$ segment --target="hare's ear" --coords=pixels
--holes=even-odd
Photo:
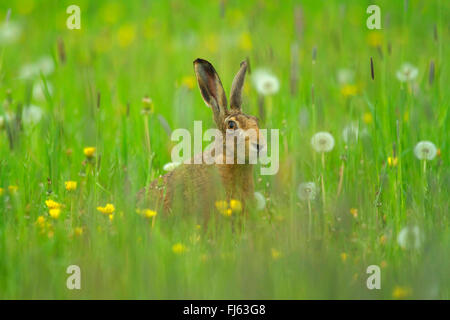
[[[236,75],[233,81],[231,89],[230,100],[230,108],[239,110],[241,109],[242,101],[242,91],[244,83],[245,76],[247,68],[247,63],[248,62],[244,61],[240,63],[240,69]]]
[[[205,102],[213,111],[215,120],[218,125],[224,117],[226,113],[227,109],[227,102],[226,95],[219,77],[213,66],[207,61],[202,59],[196,59],[194,62],[194,67],[200,90],[203,98]]]

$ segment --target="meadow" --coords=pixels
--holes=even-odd
[[[448,144],[450,2],[442,0],[378,1],[202,1],[57,1],[17,0],[0,3],[0,299],[450,299],[449,161]],[[171,132],[179,127],[193,130],[194,120],[202,120],[205,126],[214,127],[211,110],[203,103],[192,66],[196,57],[212,61],[228,94],[240,62],[247,59],[251,68],[244,87],[244,112],[260,117],[260,127],[280,130],[279,172],[261,177],[255,169],[255,188],[258,193],[258,207],[252,208],[244,220],[239,209],[226,216],[215,210],[209,226],[178,211],[169,216],[139,207],[136,200],[139,190],[170,169]],[[257,70],[266,70],[280,87],[268,94],[258,89]],[[372,3],[381,7],[381,30],[368,30],[366,8]],[[81,8],[81,29],[68,30],[66,8],[74,3]],[[81,272],[81,290],[69,290],[66,285],[69,265],[79,265]],[[381,289],[367,289],[368,266],[380,266]],[[317,132],[327,132],[328,149],[319,152],[312,139]]]

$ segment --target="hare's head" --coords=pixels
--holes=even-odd
[[[230,97],[230,103],[228,108],[227,98],[220,79],[215,69],[208,61],[201,59],[194,60],[194,67],[200,90],[205,103],[212,109],[215,123],[222,134],[225,142],[227,137],[234,135],[238,137],[243,137],[242,141],[245,142],[245,158],[249,158],[250,150],[258,155],[266,146],[265,140],[259,131],[258,118],[254,116],[242,113],[242,93],[247,65],[245,61],[240,64],[240,69],[237,73],[232,83]],[[239,151],[239,148],[234,149]]]

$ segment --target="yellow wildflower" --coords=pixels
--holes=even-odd
[[[60,215],[61,211],[61,209],[59,208],[54,208],[49,210],[49,215],[54,219],[58,219]]]
[[[280,258],[281,256],[281,252],[277,250],[274,248],[272,248],[271,251],[271,255],[274,260],[276,260]]]
[[[206,48],[209,52],[214,53],[216,53],[217,52],[219,48],[218,41],[218,37],[216,34],[212,33],[207,35],[206,36],[203,43],[205,43]]]
[[[245,32],[241,34],[239,40],[239,44],[240,48],[246,51],[250,51],[252,48],[252,42],[251,37],[249,32]]]
[[[92,158],[94,156],[96,149],[95,147],[85,147],[83,151],[86,157],[88,158]]]
[[[8,189],[11,194],[13,194],[17,193],[18,189],[18,186],[12,185],[7,187],[9,188]]]
[[[343,252],[340,256],[342,261],[345,262],[346,262],[346,261],[348,257],[347,253]]]
[[[182,86],[183,86],[189,89],[193,89],[195,87],[196,81],[195,77],[191,76],[186,76],[182,78],[181,82]]]
[[[237,211],[238,212],[242,211],[242,204],[239,200],[231,199],[230,202],[230,207],[233,211]]]
[[[407,111],[405,111],[403,115],[403,118],[404,122],[408,122],[409,120],[409,112]]]
[[[370,112],[366,112],[365,114],[364,112],[363,119],[364,123],[369,124],[373,122],[373,117],[371,113]]]
[[[394,291],[393,289],[392,297],[395,299],[404,299],[410,297],[412,293],[412,289],[408,287],[395,286]]]
[[[146,209],[142,211],[142,214],[147,218],[151,218],[157,215],[157,212],[153,210],[147,209]]]
[[[228,202],[223,200],[215,202],[215,205],[218,211],[222,214],[226,216],[231,216],[233,212],[238,212],[242,211],[242,204],[239,200],[231,199],[229,203]]]
[[[114,213],[115,209],[114,205],[109,203],[104,207],[98,206],[97,209],[100,212],[104,214],[110,215]]]
[[[350,210],[350,214],[355,218],[359,217],[358,216],[358,210],[355,208],[351,208]]]
[[[388,163],[389,167],[393,167],[397,166],[398,162],[398,158],[396,157],[388,157]]]
[[[83,234],[83,228],[81,227],[76,227],[74,230],[75,235],[80,236]]]
[[[376,47],[382,46],[381,45],[383,41],[383,34],[377,31],[372,31],[368,34],[367,41],[369,45],[369,46],[377,48]]]
[[[77,182],[75,181],[66,181],[65,183],[65,187],[67,191],[72,191],[76,190],[77,186]]]
[[[136,29],[134,25],[128,24],[120,27],[118,31],[118,35],[119,46],[123,48],[127,47],[132,44],[136,37]]]
[[[44,227],[45,219],[45,217],[43,216],[39,216],[36,221],[36,222],[40,227]]]
[[[223,214],[226,214],[228,208],[228,204],[227,201],[222,200],[220,201],[216,201],[215,204],[216,207],[219,212]]]
[[[120,3],[118,2],[108,2],[107,4],[102,7],[100,11],[100,15],[103,21],[111,25],[117,22],[123,11],[123,9]]]
[[[46,206],[50,209],[57,209],[61,208],[61,204],[53,200],[50,199],[45,201]]]
[[[185,252],[186,251],[186,247],[181,243],[177,243],[172,246],[172,251],[176,254],[181,254]]]
[[[354,96],[358,93],[358,89],[356,85],[349,84],[345,84],[341,89],[341,94],[345,97]]]

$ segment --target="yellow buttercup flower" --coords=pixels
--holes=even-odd
[[[387,159],[389,167],[393,167],[397,166],[398,162],[398,158],[396,157],[388,157],[388,161]]]
[[[412,289],[408,287],[406,287],[396,286],[393,291],[392,296],[395,299],[404,299],[410,297],[412,293]]]
[[[92,158],[94,156],[96,149],[95,147],[85,147],[83,151],[85,156],[88,158]]]
[[[77,182],[73,181],[66,181],[65,184],[65,189],[68,191],[72,191],[76,190],[77,186]]]
[[[231,216],[233,212],[241,212],[242,210],[242,204],[239,200],[233,199],[232,198],[228,204],[228,202],[223,200],[217,201],[216,200],[215,205],[218,211],[222,214],[226,216]]]
[[[226,214],[228,208],[228,204],[227,201],[221,200],[215,202],[215,205],[218,211],[223,214]]]
[[[61,209],[59,208],[54,208],[49,210],[49,215],[54,219],[58,219],[60,215],[61,211]]]
[[[136,29],[134,25],[128,24],[120,27],[118,31],[118,35],[119,46],[123,48],[127,47],[132,44],[136,37]]]
[[[370,47],[380,47],[383,41],[383,34],[377,31],[372,31],[368,34],[367,41]]]
[[[74,230],[75,235],[80,236],[83,234],[83,228],[81,227],[76,227]]]
[[[39,216],[36,221],[36,222],[40,227],[44,227],[45,221],[45,217],[43,216]]]
[[[350,214],[355,218],[359,217],[358,216],[358,210],[355,208],[351,208],[350,210]]]
[[[356,85],[349,84],[345,84],[341,89],[341,94],[345,97],[355,96],[358,92],[358,89]]]
[[[239,40],[239,44],[240,48],[246,51],[250,51],[252,48],[252,42],[251,37],[249,32],[245,32],[241,34]]]
[[[181,254],[185,252],[186,251],[186,247],[181,243],[177,243],[172,246],[172,251],[176,254]]]
[[[98,206],[97,209],[98,211],[104,214],[109,215],[113,214],[115,210],[115,208],[113,204],[109,204],[109,203],[104,206],[105,207]]]
[[[366,112],[365,114],[364,112],[363,118],[363,122],[367,124],[369,124],[373,122],[373,117],[371,113],[370,112]]]
[[[243,211],[242,210],[242,204],[239,200],[231,199],[230,202],[230,208],[235,212]]]
[[[103,21],[111,25],[117,22],[123,11],[123,9],[120,3],[118,2],[108,2],[107,4],[102,7],[100,11],[100,15]]]
[[[182,78],[181,82],[182,86],[186,87],[187,88],[192,90],[195,87],[196,81],[195,77],[191,76],[186,76]]]
[[[46,206],[50,209],[57,209],[61,208],[61,204],[53,200],[50,199],[45,201]]]
[[[142,214],[147,218],[151,218],[157,215],[157,212],[153,210],[147,209],[146,209],[142,211]]]
[[[280,258],[281,256],[281,252],[277,250],[274,248],[272,248],[271,251],[271,255],[274,260],[276,260]]]
[[[18,186],[12,185],[7,187],[9,188],[8,189],[11,194],[13,194],[17,193],[18,189]]]

